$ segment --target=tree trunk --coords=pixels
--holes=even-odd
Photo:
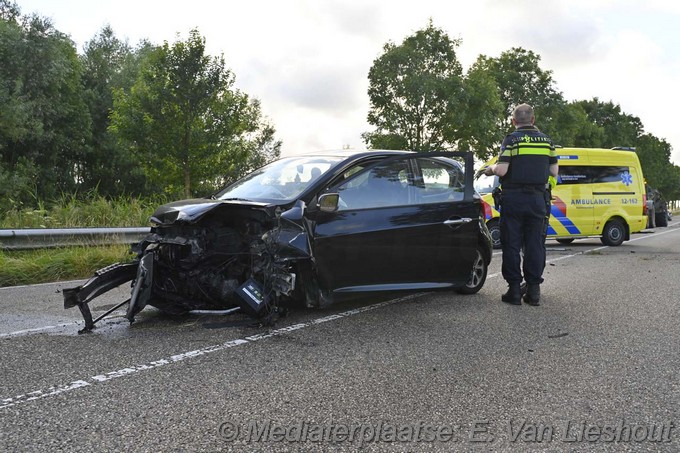
[[[188,162],[185,162],[183,166],[184,180],[184,195],[186,199],[191,198],[191,182],[189,164]]]

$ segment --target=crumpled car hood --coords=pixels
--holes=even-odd
[[[262,208],[269,205],[267,203],[239,200],[213,200],[201,198],[202,199],[189,199],[168,203],[159,207],[152,215],[150,219],[152,222],[160,225],[165,224],[171,224],[175,222],[181,222],[192,223],[197,221],[206,214],[219,207],[226,205],[241,206],[257,208]]]

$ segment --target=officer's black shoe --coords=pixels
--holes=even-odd
[[[528,284],[526,293],[523,297],[524,302],[529,305],[536,306],[540,305],[540,284]]]
[[[520,286],[520,291],[522,298],[527,292],[527,284],[526,282],[522,282]]]
[[[509,283],[509,287],[507,293],[503,294],[501,298],[503,302],[515,305],[521,305],[521,292],[520,283]]]

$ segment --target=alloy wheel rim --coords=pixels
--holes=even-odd
[[[477,257],[473,266],[470,278],[467,285],[468,287],[473,288],[477,286],[481,281],[483,276],[484,270],[484,265],[483,258],[478,250],[477,252]]]

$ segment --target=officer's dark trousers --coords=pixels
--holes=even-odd
[[[502,246],[502,276],[509,283],[522,283],[522,274],[520,268],[520,251],[524,245],[524,258],[523,262],[524,280],[529,284],[539,284],[543,282],[542,276],[545,265],[545,258],[546,206],[544,194],[534,190],[526,191],[514,189],[515,190],[504,190],[502,202],[500,222],[500,230]]]

